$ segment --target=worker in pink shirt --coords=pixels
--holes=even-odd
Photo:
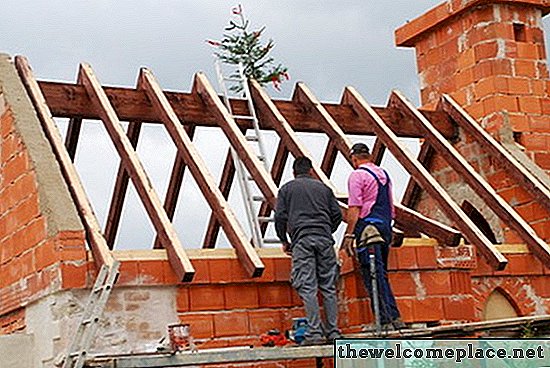
[[[387,273],[388,258],[392,235],[392,221],[395,215],[393,203],[392,184],[387,172],[372,162],[369,149],[364,143],[357,143],[352,146],[350,154],[354,169],[348,180],[348,223],[342,246],[349,254],[356,254],[360,264],[364,283],[371,298],[371,308],[373,308],[372,283],[369,268],[369,250],[374,251],[380,315],[380,321],[384,330],[404,328],[388,278]],[[356,248],[352,247],[355,239]]]

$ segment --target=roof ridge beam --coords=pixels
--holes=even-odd
[[[140,86],[146,93],[150,101],[163,122],[178,151],[186,162],[202,193],[212,209],[216,214],[231,244],[235,249],[241,263],[249,274],[253,277],[260,277],[265,268],[259,256],[245,234],[235,215],[221,193],[201,156],[190,139],[155,78],[149,70],[143,68],[140,73]]]
[[[485,236],[475,225],[472,221],[454,201],[444,189],[431,175],[412,155],[409,150],[400,143],[397,137],[382,119],[353,87],[346,87],[344,93],[343,100],[351,105],[355,112],[367,121],[371,123],[378,136],[401,164],[417,181],[440,205],[450,219],[455,222],[457,226],[470,242],[474,243],[485,257],[493,268],[500,270],[504,268],[508,261]]]

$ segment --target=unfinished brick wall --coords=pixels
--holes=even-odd
[[[489,132],[500,141],[544,182],[549,183],[550,159],[550,83],[546,61],[542,16],[550,10],[547,1],[453,1],[449,0],[430,10],[420,17],[408,23],[396,31],[396,43],[400,46],[414,47],[416,52],[422,103],[425,107],[435,107],[442,93],[448,93],[458,102]],[[545,240],[550,240],[550,215],[533,196],[518,186],[486,152],[464,132],[460,130],[459,139],[454,145],[488,181]],[[441,157],[437,155],[433,158],[430,168],[436,178],[445,186],[460,205],[467,199],[478,210],[489,223],[498,241],[512,243],[522,242],[519,238],[496,217],[471,190],[467,189],[463,181]],[[434,207],[433,201],[423,195],[418,208],[424,211]]]
[[[36,300],[63,287],[70,287],[74,267],[86,259],[84,231],[60,174],[59,169],[24,90],[11,63],[4,54],[0,56],[0,212],[0,334],[10,333],[25,329],[25,311],[23,307]]]

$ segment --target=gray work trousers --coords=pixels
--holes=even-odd
[[[316,339],[324,337],[333,338],[340,334],[337,325],[338,310],[336,286],[339,269],[335,252],[333,247],[334,240],[325,236],[315,235],[307,235],[292,244],[292,263],[291,278],[292,286],[296,289],[304,304],[309,327],[306,339]],[[324,310],[326,317],[326,323],[322,326],[320,315],[320,310],[317,296],[319,290],[322,294]]]

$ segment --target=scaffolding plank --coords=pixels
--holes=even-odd
[[[398,142],[398,138],[356,90],[351,87],[346,87],[344,94],[344,101],[350,104],[354,110],[358,114],[371,123],[378,136],[401,164],[423,188],[427,192],[434,198],[448,216],[456,225],[469,241],[476,245],[480,252],[494,269],[501,270],[506,266],[507,260],[470,219],[443,188],[419,162],[415,159],[407,148]]]
[[[432,146],[470,186],[491,209],[496,215],[519,235],[528,246],[534,255],[538,258],[545,264],[550,264],[550,248],[546,242],[540,238],[529,224],[502,198],[468,162],[433,126],[399,91],[393,91],[390,98],[390,106],[409,116],[417,121],[420,128],[424,133],[427,140]]]
[[[79,116],[85,119],[99,119],[98,113],[90,106],[90,101],[82,86],[72,83],[48,82],[39,82],[52,113],[56,117],[68,117]],[[144,93],[133,88],[105,87],[105,92],[111,100],[119,119],[126,121],[145,121],[153,123],[161,123],[155,114]],[[191,93],[177,92],[165,92],[167,98],[173,107],[179,119],[184,125],[193,124],[200,126],[218,126],[218,120],[204,104]],[[284,114],[294,130],[298,132],[309,132],[324,133],[319,127],[319,122],[291,101],[278,100],[274,102],[279,110]],[[323,105],[342,127],[346,134],[367,135],[372,135],[373,131],[365,122],[358,118],[349,107],[341,104],[325,103]],[[421,138],[411,122],[405,119],[393,122],[389,117],[389,111],[383,107],[374,107],[375,111],[383,118],[390,122],[392,128],[399,136],[406,137]],[[448,139],[454,135],[454,128],[447,115],[441,112],[423,111],[427,116]],[[248,108],[245,100],[231,100],[235,115],[246,115]],[[252,122],[245,120],[239,120],[238,125],[244,128],[252,128]],[[270,127],[260,124],[262,130]]]
[[[63,143],[62,138],[49,110],[43,95],[30,67],[26,58],[18,55],[15,59],[15,64],[19,74],[34,105],[45,133],[52,147],[54,153],[60,165],[61,170],[86,231],[86,236],[89,244],[96,264],[100,269],[102,265],[107,265],[110,269],[113,265],[115,260],[107,245],[96,216],[74,165]]]
[[[540,204],[550,211],[550,190],[533,175],[529,171],[525,166],[520,163],[494,138],[486,131],[458,104],[449,95],[443,95],[437,109],[443,111],[449,115],[458,125],[474,137],[483,148],[489,152],[492,156],[519,184],[536,198]]]
[[[219,190],[205,163],[181,124],[153,75],[148,69],[142,69],[140,73],[140,87],[143,88],[164,123],[169,134],[190,170],[208,204],[216,214],[229,241],[235,249],[241,263],[249,274],[253,277],[260,277],[265,267],[253,246],[247,238],[235,215]]]
[[[80,64],[79,75],[93,105],[97,109],[107,131],[140,197],[157,233],[161,235],[162,243],[166,249],[170,263],[179,280],[186,281],[191,281],[195,271],[178,238],[175,230],[161,204],[160,200],[149,179],[138,157],[122,127],[114,109],[91,68],[88,64]]]
[[[184,176],[186,165],[180,153],[176,152],[176,156],[174,162],[164,203],[164,208],[170,220],[173,220]],[[195,129],[195,125],[186,125],[184,128],[190,139],[193,140]],[[157,235],[153,245],[155,249],[161,248],[160,238]]]
[[[107,217],[105,228],[105,237],[110,249],[113,249],[121,217],[124,201],[126,196],[129,179],[128,174],[122,161],[121,160],[117,173],[110,206]],[[141,122],[129,122],[127,132],[126,134],[134,150],[137,146],[139,136],[141,129]]]
[[[294,96],[295,100],[300,102],[309,108],[310,113],[317,115],[320,125],[338,150],[342,153],[350,165],[352,165],[351,158],[349,154],[351,147],[351,141],[347,138],[339,125],[304,83],[298,83]],[[426,217],[399,204],[394,204],[396,215],[395,221],[397,227],[412,233],[416,235],[416,231],[412,232],[411,226],[421,229],[427,235],[437,239],[444,244],[451,245],[458,245],[457,238],[460,234],[455,230],[434,220],[426,221]]]
[[[70,158],[74,162],[75,155],[82,124],[82,118],[78,117],[73,117],[69,119],[68,127],[65,141],[65,145]]]
[[[240,129],[224,105],[206,77],[203,73],[197,73],[194,82],[193,89],[203,100],[215,116],[218,122],[218,126],[223,130],[231,145],[250,174],[254,179],[258,187],[271,206],[275,208],[278,189],[263,165],[250,147]]]

